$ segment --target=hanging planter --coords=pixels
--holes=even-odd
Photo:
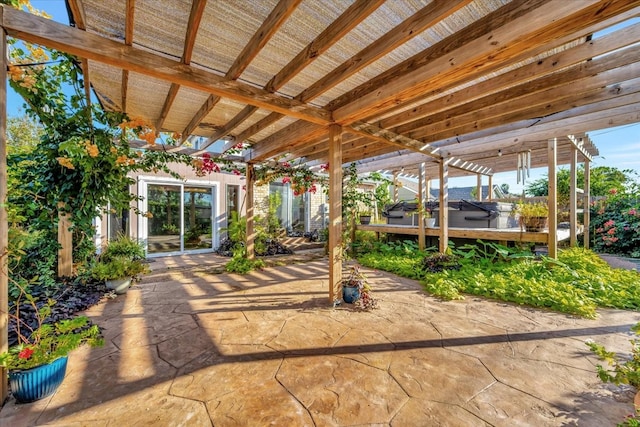
[[[13,394],[17,402],[22,403],[27,403],[42,399],[54,393],[63,381],[66,371],[68,357],[64,356],[48,364],[38,366],[30,369],[9,371],[9,383]]]

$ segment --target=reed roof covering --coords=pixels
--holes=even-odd
[[[586,157],[599,154],[586,132],[640,121],[640,41],[639,0],[437,0],[271,0],[249,1],[175,0],[67,0],[75,28],[60,29],[60,25],[4,8],[3,25],[9,34],[50,44],[84,58],[85,71],[96,94],[106,108],[124,111],[156,125],[159,130],[182,133],[185,149],[192,151],[190,135],[201,137],[194,153],[209,149],[221,150],[244,140],[252,146],[244,153],[247,162],[281,159],[319,164],[327,161],[329,126],[342,125],[343,162],[357,161],[362,170],[375,168],[391,170],[427,161],[428,168],[443,157],[463,172],[491,173],[515,169],[517,153],[531,150],[532,167],[546,164],[547,139],[558,137],[558,163],[569,162],[572,144]],[[619,23],[633,23],[603,36],[593,36]]]

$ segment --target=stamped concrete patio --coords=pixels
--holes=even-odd
[[[217,258],[205,255],[191,258],[168,258],[151,263],[155,271],[123,296],[107,300],[89,310],[88,315],[103,328],[107,345],[98,349],[81,349],[72,354],[65,382],[52,397],[32,404],[18,405],[11,399],[0,412],[0,425],[113,426],[137,425],[170,426],[352,426],[356,425],[437,426],[613,426],[632,411],[632,391],[600,383],[595,373],[596,360],[583,343],[590,338],[618,351],[629,350],[630,327],[640,319],[637,312],[601,310],[599,320],[590,320],[472,297],[463,301],[443,302],[424,293],[417,282],[376,271],[367,271],[381,306],[372,312],[359,312],[347,304],[333,309],[327,302],[327,259],[269,268],[245,276],[210,273]]]

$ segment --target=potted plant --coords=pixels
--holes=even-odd
[[[371,212],[369,211],[363,211],[359,213],[360,224],[365,225],[366,225],[370,224],[371,218]]]
[[[20,294],[15,303],[15,312],[8,314],[13,322],[18,342],[0,355],[0,365],[8,369],[9,382],[13,395],[19,403],[26,403],[41,399],[55,392],[64,379],[69,352],[84,344],[98,346],[104,343],[98,326],[90,324],[89,319],[85,316],[62,320],[56,323],[44,323],[51,313],[51,307],[55,304],[55,300],[49,300],[38,308],[37,300],[22,288],[18,286]],[[23,297],[35,311],[37,323],[37,328],[32,328],[19,316]]]
[[[108,288],[113,290],[118,294],[122,294],[126,292],[133,280],[137,279],[138,275],[148,272],[148,267],[144,262],[144,248],[136,241],[128,237],[121,237],[108,244],[91,270],[91,275],[95,280],[105,281]]]
[[[371,294],[371,288],[365,275],[361,272],[357,266],[352,266],[349,277],[345,280],[343,280],[343,300],[347,303],[355,303],[357,307],[366,310],[376,308],[377,302]]]
[[[519,216],[519,222],[522,229],[531,232],[538,232],[543,231],[546,227],[549,213],[547,204],[541,202],[527,203],[522,201],[516,204],[516,208],[513,212]]]

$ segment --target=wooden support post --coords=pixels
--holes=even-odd
[[[439,204],[439,253],[445,253],[448,247],[448,171],[448,166],[449,160],[443,158],[439,163],[439,181],[440,185]]]
[[[329,230],[329,303],[333,305],[340,299],[342,282],[342,194],[343,186],[342,159],[342,127],[338,125],[331,125],[329,130]]]
[[[585,159],[584,164],[584,195],[583,210],[584,214],[583,221],[584,230],[583,234],[584,244],[584,248],[587,249],[590,247],[590,208],[591,204],[590,189],[590,161],[587,159]]]
[[[254,164],[247,164],[246,171],[246,250],[246,258],[252,260],[255,258],[255,247],[254,210],[254,191],[255,181]]]
[[[1,57],[2,64],[0,64],[0,98],[0,353],[8,352],[8,263],[7,259],[8,251],[8,217],[6,208],[7,194],[7,143],[6,139],[7,105],[7,48],[6,35],[4,31],[0,31]],[[0,368],[0,402],[4,402],[8,395],[8,388],[7,373],[5,368]],[[2,9],[0,9],[0,18],[2,14]]]
[[[398,175],[398,171],[393,171],[393,185],[394,189],[393,194],[393,203],[397,203],[399,200]]]
[[[575,247],[577,244],[577,190],[578,192],[577,183],[577,158],[578,152],[576,147],[572,143],[571,147],[570,170],[570,190],[569,211],[570,233],[570,246]]]
[[[425,164],[421,162],[419,166],[418,189],[418,222],[419,230],[418,239],[419,249],[424,251],[425,247],[425,215],[424,217],[425,199],[424,185],[425,179]]]
[[[482,189],[482,176],[481,174],[477,174],[477,185],[476,187],[477,197],[476,197],[478,201],[482,201],[483,196]]]
[[[490,175],[488,177],[488,201],[491,202],[493,201],[493,177],[494,176]]]
[[[548,139],[548,208],[549,212],[548,227],[548,255],[552,258],[557,258],[557,138]]]
[[[72,233],[69,229],[71,226],[71,222],[69,219],[69,215],[63,211],[65,206],[62,202],[58,204],[58,237],[57,237],[60,247],[58,251],[58,260],[57,273],[59,277],[68,277],[72,275],[73,264],[72,255]]]

